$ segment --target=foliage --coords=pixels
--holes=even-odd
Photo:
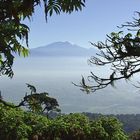
[[[100,140],[104,139],[105,140],[127,140],[127,138],[122,129],[122,125],[116,118],[110,117],[101,117],[100,119],[92,123],[92,128],[93,134],[92,132],[93,136],[91,136],[95,139]]]
[[[58,108],[59,106],[58,101],[54,98],[49,96],[49,94],[47,92],[37,93],[37,91],[35,87],[33,85],[27,84],[27,86],[30,90],[30,94],[28,94],[26,93],[25,97],[23,99],[18,105],[14,105],[3,100],[1,96],[0,101],[0,102],[5,105],[10,107],[15,108],[23,106],[27,108],[30,111],[34,113],[43,114],[49,115],[47,114],[51,111],[59,112],[62,111]]]
[[[1,103],[0,108],[0,139],[7,140],[12,139],[16,139],[14,140],[20,139],[27,138],[29,133],[31,133],[32,130],[31,127],[26,125],[23,121],[24,116],[24,112],[22,111],[23,110],[10,108],[6,106],[3,106]]]
[[[86,140],[90,138],[90,123],[88,119],[88,118],[83,115],[79,114],[71,114],[67,115],[61,116],[55,119],[50,127],[50,130],[52,131],[51,135],[57,135],[55,136],[62,140]]]
[[[29,55],[28,46],[28,36],[29,28],[23,21],[26,19],[30,19],[35,11],[35,8],[40,5],[43,1],[44,5],[44,10],[46,18],[47,20],[48,15],[52,17],[53,13],[60,14],[61,12],[68,13],[70,14],[71,12],[76,11],[82,10],[82,7],[86,6],[85,5],[85,0],[1,0],[0,3],[0,75],[7,75],[12,78],[14,73],[13,74],[12,66],[15,58],[14,54],[22,55],[25,57]]]
[[[114,117],[118,119],[123,125],[123,129],[126,133],[130,133],[128,134],[135,132],[133,131],[138,131],[140,128],[140,114],[119,114],[115,115],[111,114],[112,115],[106,115],[93,113],[85,112],[87,113],[82,113],[89,118],[91,120],[96,120],[100,118],[101,117],[105,117],[103,116],[108,117]]]
[[[35,114],[36,113],[26,112],[18,108],[13,108],[0,104],[0,139],[9,140],[22,140],[38,138],[40,140],[46,140],[44,139],[51,140],[94,140],[92,139],[99,140],[125,140],[128,138],[127,137],[122,130],[121,125],[116,118],[102,118],[98,120],[89,121],[89,119],[85,116],[81,114],[72,114],[60,116],[55,119],[48,119],[47,117]]]
[[[20,104],[29,108],[29,110],[35,113],[46,113],[44,112],[48,113],[48,112],[53,110],[56,111],[60,111],[60,109],[58,107],[59,105],[56,99],[52,97],[51,98],[47,92],[37,93],[36,89],[33,85],[27,84],[27,86],[30,90],[31,94],[25,96],[23,101]]]
[[[133,75],[139,72],[140,72],[140,14],[138,11],[137,13],[138,17],[134,18],[134,22],[128,22],[120,27],[118,28],[127,28],[128,31],[122,31],[116,32],[118,33],[113,32],[109,35],[107,35],[107,39],[106,39],[105,43],[101,42],[96,43],[98,44],[90,43],[94,46],[99,50],[99,52],[96,56],[92,56],[89,61],[90,65],[102,66],[106,66],[110,67],[110,74],[105,77],[101,77],[93,73],[92,71],[90,76],[88,76],[88,81],[94,85],[87,85],[85,82],[85,78],[82,77],[82,81],[80,84],[75,86],[80,86],[82,90],[88,93],[90,92],[94,92],[100,89],[102,89],[110,85],[114,86],[114,82],[121,79],[129,80]]]

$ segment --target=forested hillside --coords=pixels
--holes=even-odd
[[[110,114],[112,115],[106,115],[91,113],[82,113],[89,117],[90,120],[96,119],[102,116],[114,117],[118,118],[121,123],[123,124],[123,129],[126,131],[124,132],[131,133],[140,129],[140,114],[120,114],[116,115]]]

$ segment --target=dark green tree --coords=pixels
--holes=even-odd
[[[118,120],[114,118],[103,118],[96,120],[91,121],[85,116],[81,114],[72,114],[60,116],[54,119],[48,119],[47,117],[33,113],[24,111],[19,108],[12,108],[7,106],[3,106],[0,102],[0,139],[3,140],[35,140],[35,138],[39,140],[127,140],[128,138],[122,129],[122,127]]]
[[[55,12],[58,16],[61,12],[70,14],[71,12],[76,11],[82,10],[82,9],[85,5],[85,0],[1,0],[0,3],[0,75],[7,75],[12,78],[14,73],[13,72],[12,68],[15,56],[13,55],[15,54],[22,55],[25,57],[29,55],[28,44],[28,33],[30,29],[29,28],[24,22],[25,19],[30,19],[35,11],[35,8],[43,3],[44,5],[44,10],[46,19],[46,21],[48,16],[52,16]],[[20,42],[25,40],[25,43]],[[27,45],[22,45],[25,44]]]
[[[0,97],[0,101],[3,105],[8,106],[12,108],[26,107],[29,111],[35,113],[40,114],[44,114],[49,115],[47,114],[51,111],[60,112],[58,101],[54,98],[50,96],[49,95],[47,92],[43,92],[39,93],[37,92],[35,87],[33,85],[27,84],[27,88],[28,87],[30,91],[29,95],[26,91],[26,94],[22,100],[18,105],[14,105],[5,101],[1,98]]]
[[[28,95],[26,94],[23,100],[23,101],[18,105],[25,106],[32,112],[41,114],[46,113],[48,115],[49,112],[51,111],[55,111],[60,112],[58,101],[54,98],[49,96],[49,94],[47,92],[37,93],[36,89],[33,85],[27,84],[27,87],[30,88],[30,94]]]

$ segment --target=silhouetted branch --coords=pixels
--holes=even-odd
[[[108,78],[100,77],[93,72],[91,72],[90,76],[87,77],[87,82],[92,83],[92,85],[88,86],[89,85],[85,83],[85,79],[86,78],[82,77],[82,82],[79,84],[74,84],[82,89],[81,90],[88,92],[86,93],[93,92],[94,92],[100,89],[106,88],[109,84],[110,85],[114,86],[114,82],[115,82],[121,79],[129,80],[133,75],[139,72],[140,72],[140,14],[138,11],[137,13],[139,17],[139,18],[134,20],[134,22],[127,22],[126,25],[122,25],[122,27],[120,28],[127,27],[134,29],[135,27],[139,28],[135,30],[137,32],[130,33],[130,32],[125,35],[124,36],[123,31],[121,31],[117,33],[113,32],[109,35],[107,35],[107,39],[106,39],[105,43],[101,42],[96,43],[98,44],[90,43],[100,51],[101,52],[95,55],[97,56],[92,56],[89,60],[90,65],[104,66],[108,66],[112,72],[106,77]]]

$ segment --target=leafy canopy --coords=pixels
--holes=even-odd
[[[47,117],[33,113],[29,112],[26,112],[18,108],[13,108],[0,104],[0,139],[5,140],[18,140],[26,140],[30,139],[51,140],[94,140],[127,140],[128,138],[122,129],[122,126],[118,120],[114,118],[99,118],[101,119],[91,121],[85,116],[84,115],[75,113],[76,114],[63,115],[58,117],[54,119],[48,119]]]

